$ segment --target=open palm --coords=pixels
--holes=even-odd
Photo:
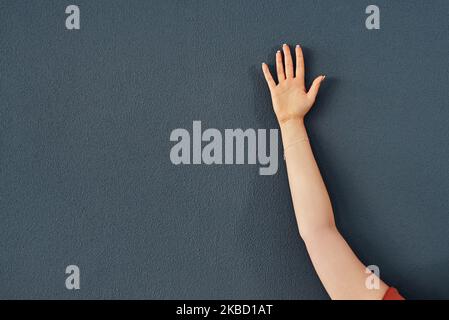
[[[320,85],[326,76],[320,76],[316,78],[308,92],[306,90],[304,76],[305,71],[303,53],[301,48],[298,44],[295,49],[296,59],[296,71],[294,72],[293,62],[289,46],[285,44],[283,45],[284,61],[283,60],[281,51],[278,50],[276,54],[276,66],[278,81],[278,85],[274,80],[266,63],[262,63],[262,69],[266,80],[270,90],[274,110],[279,123],[281,124],[292,119],[303,119],[314,103],[319,90]]]

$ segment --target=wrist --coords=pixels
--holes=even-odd
[[[299,139],[303,139],[308,138],[307,132],[305,127],[303,118],[293,118],[295,119],[290,119],[279,124],[281,130],[282,140],[284,147],[285,147],[293,143]]]
[[[284,120],[278,121],[279,125],[281,130],[288,130],[288,128],[299,125],[300,126],[304,126],[304,118],[302,117],[293,117]]]

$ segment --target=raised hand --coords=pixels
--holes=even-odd
[[[325,78],[325,76],[320,76],[316,78],[308,91],[306,91],[304,77],[305,71],[303,53],[301,48],[298,44],[295,49],[296,61],[296,71],[294,71],[293,62],[289,46],[285,44],[282,47],[284,55],[284,62],[280,49],[276,54],[276,65],[278,85],[274,80],[266,63],[262,63],[262,69],[271,93],[272,101],[274,110],[279,123],[282,124],[292,119],[303,119],[314,103],[320,87],[321,83]]]

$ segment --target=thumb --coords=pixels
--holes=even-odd
[[[314,102],[318,93],[321,83],[322,83],[326,76],[323,75],[316,78],[313,82],[307,94]]]

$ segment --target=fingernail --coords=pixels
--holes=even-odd
[[[280,53],[280,50],[277,50],[277,53]]]
[[[326,77],[326,75],[323,75],[322,77],[322,81],[324,81]]]
[[[283,46],[284,47],[286,47],[288,45],[284,43]]]
[[[298,44],[297,43],[296,48],[300,48],[300,45]]]

